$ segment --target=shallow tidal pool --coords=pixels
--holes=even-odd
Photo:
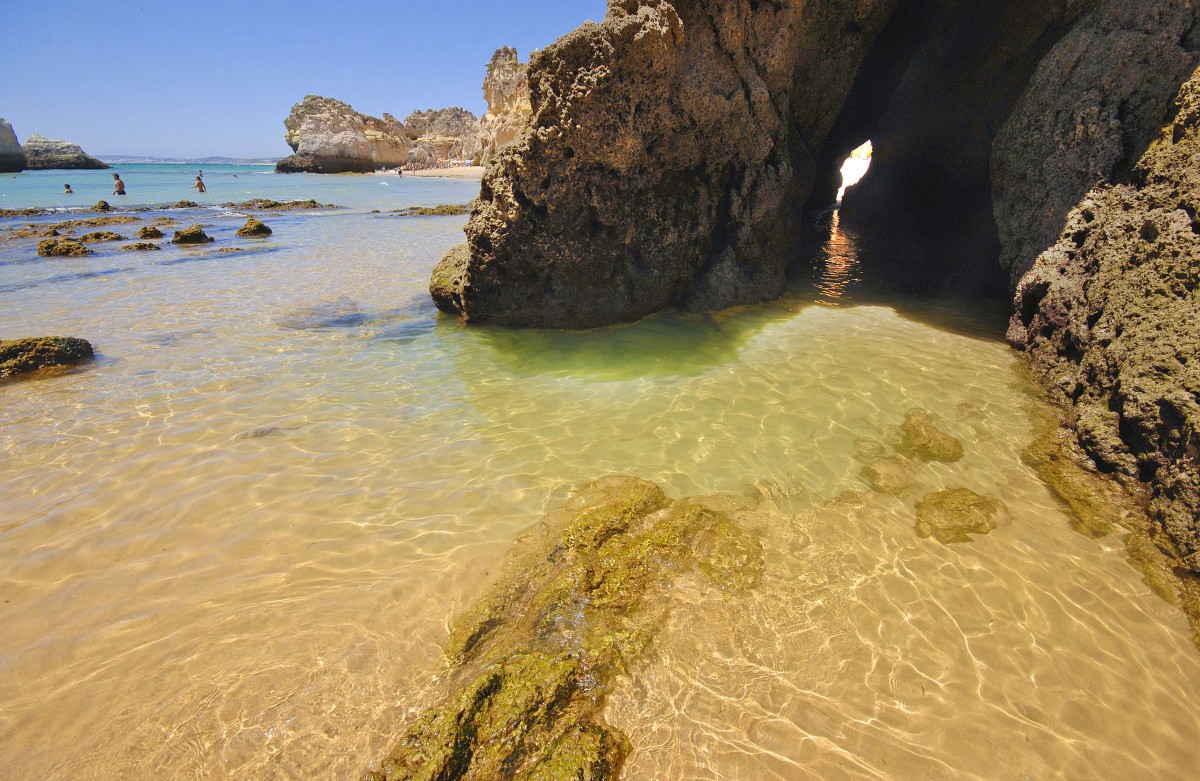
[[[710,315],[667,315],[581,334],[465,327],[435,311],[425,290],[432,265],[460,238],[464,217],[399,218],[370,209],[469,201],[473,183],[389,181],[386,201],[377,177],[332,177],[336,197],[314,176],[301,196],[349,204],[349,208],[263,216],[275,234],[249,244],[231,235],[245,217],[213,207],[202,214],[215,244],[139,255],[101,246],[88,258],[38,259],[29,241],[0,241],[0,338],[49,334],[84,336],[97,347],[98,360],[76,372],[0,385],[0,762],[9,778],[353,778],[378,760],[431,698],[449,622],[496,578],[503,555],[518,534],[584,483],[614,472],[656,481],[674,498],[770,487],[753,521],[767,551],[766,577],[753,593],[732,597],[682,580],[660,644],[609,692],[606,717],[632,738],[624,779],[1192,779],[1200,762],[1200,659],[1182,614],[1156,597],[1124,558],[1121,536],[1083,537],[1020,454],[1033,438],[1041,405],[995,323],[954,305],[857,292],[851,259],[781,301]],[[873,491],[861,476],[865,453],[887,447],[908,411],[922,408],[965,447],[960,462],[912,464],[912,487],[897,496]],[[947,546],[915,533],[914,503],[929,492],[961,486],[1005,503],[1011,522],[969,542]]]

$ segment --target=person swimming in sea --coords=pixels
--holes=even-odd
[[[64,184],[64,193],[62,194],[74,194],[70,184]]]
[[[113,195],[126,195],[125,186],[124,182],[120,178],[119,174],[115,173],[112,174],[114,181],[114,188]]]
[[[206,193],[206,187],[201,177],[202,176],[197,176],[195,182],[192,186],[200,193]]]

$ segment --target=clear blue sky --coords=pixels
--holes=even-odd
[[[486,109],[481,88],[486,64],[499,46],[515,46],[524,62],[532,49],[544,47],[585,20],[603,19],[605,0],[381,0],[377,2],[243,1],[34,0],[4,4],[0,51],[0,116],[10,121],[21,141],[33,133],[76,142],[93,155],[131,154],[155,156],[282,156],[291,152],[283,141],[283,121],[292,106],[310,92],[339,99],[368,114],[392,113],[403,119],[411,110],[459,105],[481,115]]]

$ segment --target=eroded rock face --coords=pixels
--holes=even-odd
[[[1053,394],[1075,410],[1079,441],[1102,469],[1149,482],[1153,493],[1151,509],[1193,570],[1200,572],[1200,315],[1200,92],[1200,71],[1179,92],[1173,117],[1135,167],[1127,184],[1094,187],[1071,213],[1057,243],[1040,255],[1018,284],[1008,339],[1025,351]]]
[[[1056,242],[1069,211],[1098,183],[1124,181],[1138,157],[1159,132],[1168,106],[1182,84],[1200,63],[1200,20],[1195,3],[1176,0],[1104,0],[1083,17],[1040,63],[1033,78],[995,140],[991,164],[994,213],[1001,243],[1000,262],[1015,283],[1028,271],[1039,254]]]
[[[405,119],[404,124],[416,138],[415,144],[410,156],[411,164],[417,167],[427,167],[446,160],[471,160],[475,158],[479,149],[478,121],[473,112],[457,107],[434,110],[414,111]]]
[[[26,168],[26,159],[22,148],[18,141],[11,124],[0,117],[0,173],[18,172]]]
[[[101,161],[84,153],[79,145],[65,141],[48,139],[38,134],[32,134],[26,140],[22,148],[26,159],[26,168],[31,170],[44,169],[106,169],[110,167]]]
[[[663,308],[712,309],[771,298],[781,292],[792,239],[814,175],[814,150],[836,119],[860,63],[897,2],[704,2],[658,0],[654,2],[611,2],[603,24],[588,23],[532,57],[529,77],[533,116],[529,127],[490,166],[467,231],[471,260],[459,297],[465,319],[514,325],[580,328],[632,320]]]
[[[486,165],[500,149],[512,142],[528,123],[532,112],[529,90],[528,73],[528,64],[519,62],[518,52],[510,47],[503,47],[496,51],[488,67],[483,85],[484,95],[488,105],[488,112],[478,122],[479,148],[478,157],[481,165]]]
[[[285,123],[285,140],[296,154],[277,162],[276,171],[284,172],[342,173],[347,172],[370,172],[382,167],[400,166],[406,163],[413,137],[397,119],[386,112],[381,119],[360,113],[344,102],[315,95],[309,95],[293,107]]]

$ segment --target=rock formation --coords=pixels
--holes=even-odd
[[[28,136],[23,146],[27,168],[32,170],[41,169],[106,169],[110,167],[101,161],[84,153],[79,145],[64,141],[49,139],[37,134]]]
[[[413,137],[395,117],[385,113],[382,119],[359,113],[344,102],[309,94],[301,103],[295,104],[285,122],[285,139],[295,154],[277,162],[276,170],[280,172],[308,172],[321,173],[370,172],[383,167],[398,167],[406,162]]]
[[[520,63],[517,51],[510,47],[503,47],[496,51],[487,68],[487,73],[483,85],[484,95],[488,105],[488,112],[479,120],[478,129],[479,143],[478,160],[481,165],[488,164],[501,148],[512,142],[528,123],[532,112],[529,92],[528,73],[528,64]]]
[[[1200,573],[1200,380],[1200,336],[1196,329],[1197,228],[1194,83],[1171,101],[1200,60],[1200,4],[1195,0],[979,0],[802,0],[707,2],[699,0],[611,0],[604,22],[585,25],[533,56],[528,69],[531,123],[490,165],[466,230],[467,245],[449,254],[434,274],[432,291],[438,306],[467,320],[515,326],[582,328],[635,319],[660,309],[712,310],[780,294],[805,210],[833,203],[837,168],[850,151],[870,138],[876,150],[870,171],[843,203],[842,225],[861,229],[865,272],[904,285],[913,282],[1000,297],[1017,290],[1012,338],[1076,416],[1080,441],[1101,468],[1150,482],[1155,514],[1190,567]]]
[[[1151,483],[1153,511],[1190,568],[1200,573],[1200,315],[1200,125],[1200,70],[1180,91],[1173,116],[1124,183],[1093,187],[1070,214],[1055,245],[1039,255],[1019,281],[1008,338],[1026,352],[1052,393],[1073,410],[1080,442],[1100,468]]]
[[[898,1],[809,3],[736,1],[714,5],[692,0],[639,2],[611,2],[603,24],[588,23],[532,57],[528,75],[533,112],[530,126],[498,155],[485,176],[479,201],[467,227],[471,260],[458,295],[463,316],[475,322],[578,328],[634,319],[667,307],[703,310],[763,300],[780,294],[800,216],[816,173],[815,151],[834,123],[858,69]]]
[[[405,127],[417,138],[410,156],[412,167],[428,167],[447,160],[473,160],[478,154],[478,121],[473,112],[457,107],[437,110],[413,111],[404,121]]]
[[[6,120],[0,117],[0,173],[5,173],[21,171],[26,167],[26,158],[12,127]]]
[[[88,341],[74,337],[49,336],[0,341],[0,379],[36,371],[48,367],[75,365],[94,357],[93,347]]]

